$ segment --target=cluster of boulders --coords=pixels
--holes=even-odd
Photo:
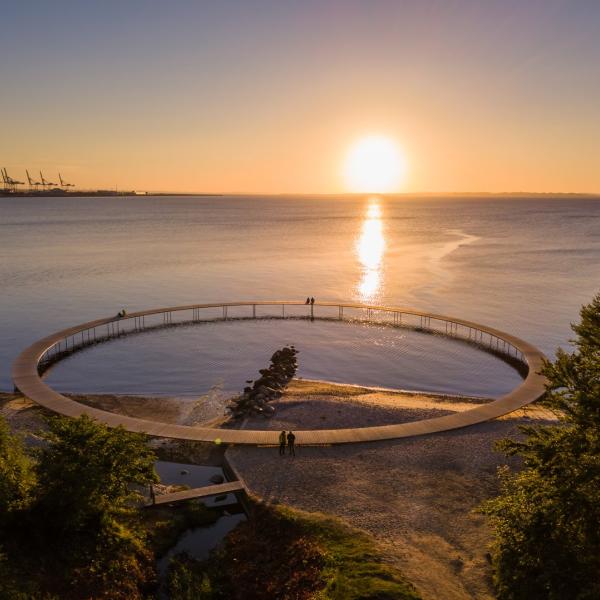
[[[272,355],[270,367],[259,371],[260,377],[254,381],[250,380],[246,382],[251,385],[245,387],[243,393],[231,400],[228,406],[229,412],[234,419],[255,415],[272,416],[276,410],[268,403],[282,396],[286,386],[295,375],[297,368],[297,358],[298,350],[292,345],[279,349]]]

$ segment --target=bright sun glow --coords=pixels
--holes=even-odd
[[[351,192],[366,193],[382,193],[396,191],[400,185],[406,169],[404,157],[397,145],[392,139],[382,136],[370,136],[357,141],[348,153],[345,163],[344,173],[347,187]]]

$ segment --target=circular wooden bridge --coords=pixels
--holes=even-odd
[[[123,317],[104,318],[74,326],[55,333],[32,344],[19,355],[11,367],[15,388],[28,398],[56,413],[71,417],[87,415],[111,427],[123,426],[127,430],[155,436],[227,444],[269,445],[278,443],[279,431],[221,429],[170,424],[120,415],[84,405],[57,392],[44,383],[40,374],[53,363],[79,349],[117,337],[154,328],[220,320],[276,318],[318,319],[369,322],[397,327],[407,327],[460,339],[521,365],[527,372],[524,381],[511,392],[497,399],[465,411],[430,419],[382,426],[296,431],[296,444],[334,444],[386,440],[434,433],[466,427],[505,415],[539,399],[545,393],[545,379],[540,373],[545,357],[536,347],[513,335],[469,321],[407,308],[343,303],[321,302],[310,305],[294,301],[254,301],[169,307],[130,313]]]

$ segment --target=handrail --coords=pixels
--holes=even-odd
[[[277,443],[278,431],[219,429],[170,424],[120,415],[81,404],[57,392],[44,383],[39,373],[40,361],[60,359],[64,354],[94,342],[121,334],[120,323],[134,321],[134,332],[145,329],[145,317],[163,314],[164,324],[172,324],[172,312],[192,311],[192,320],[198,320],[201,309],[222,308],[224,320],[228,318],[227,308],[252,306],[252,318],[257,318],[256,309],[262,306],[281,306],[284,318],[285,306],[306,306],[312,318],[333,318],[315,314],[315,308],[338,308],[339,319],[344,319],[343,309],[366,310],[370,321],[373,311],[395,314],[393,325],[406,326],[402,320],[403,314],[421,318],[421,328],[447,335],[458,336],[458,327],[464,328],[463,339],[482,344],[484,335],[489,336],[489,347],[494,351],[507,354],[525,363],[529,369],[525,380],[511,392],[492,402],[462,412],[435,418],[393,425],[326,430],[305,430],[296,432],[296,443],[301,444],[327,444],[390,439],[420,435],[455,429],[482,422],[507,414],[540,398],[545,393],[545,379],[540,373],[546,357],[536,348],[522,339],[502,331],[466,320],[408,308],[353,303],[319,302],[309,305],[299,301],[243,301],[237,302],[198,304],[161,308],[134,312],[121,317],[102,318],[61,330],[36,342],[24,350],[13,363],[12,376],[16,389],[35,402],[57,413],[73,417],[85,414],[112,427],[121,426],[128,430],[155,436],[221,443],[261,445]],[[446,332],[431,328],[431,320],[446,324]],[[107,326],[108,334],[97,337],[97,328]],[[77,343],[74,337],[81,333],[81,343]],[[472,332],[478,332],[479,338],[471,337]],[[73,341],[69,350],[69,337]],[[65,340],[65,350],[61,345]]]

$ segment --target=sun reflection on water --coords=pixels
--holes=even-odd
[[[382,281],[381,266],[385,248],[385,239],[383,233],[382,211],[378,198],[370,198],[362,228],[361,235],[357,241],[356,248],[359,261],[362,266],[362,277],[358,287],[358,292],[362,300],[370,300],[379,292]]]

